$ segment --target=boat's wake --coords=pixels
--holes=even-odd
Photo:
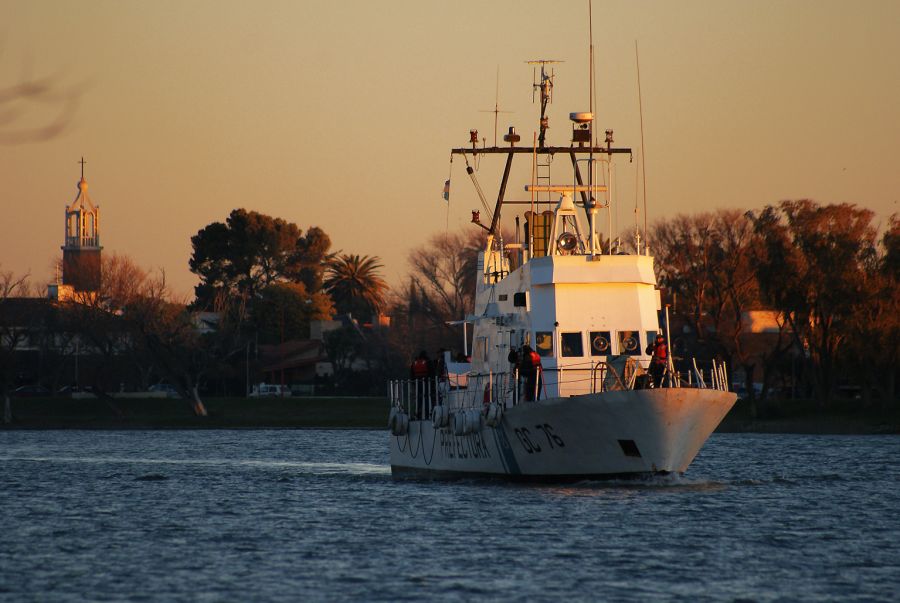
[[[273,470],[292,475],[314,475],[321,476],[338,475],[372,477],[384,477],[390,475],[390,467],[382,464],[355,462],[320,462],[247,459],[177,459],[118,457],[40,456],[30,457],[0,458],[0,461],[24,461],[40,463],[55,463],[97,465],[108,465],[117,468],[115,475],[122,475],[121,469],[130,466],[138,470],[136,481],[160,481],[171,478],[186,467],[230,470],[234,471]]]

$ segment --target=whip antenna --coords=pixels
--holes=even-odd
[[[594,104],[595,91],[594,70],[595,72],[593,39],[592,28],[592,0],[588,0],[589,18],[589,110],[592,116],[596,116]],[[588,163],[588,182],[590,189],[589,195],[592,208],[596,203],[593,192],[594,176],[596,171],[594,163],[593,149],[596,145],[595,122],[590,123],[591,133],[590,149]],[[591,214],[590,224],[591,249],[592,255],[595,251],[594,241],[595,235],[596,225],[593,219],[594,214]]]
[[[589,0],[589,59],[589,111],[595,114],[595,108],[594,104],[595,94],[595,76],[594,50],[592,30],[592,0]],[[591,148],[595,147],[596,140],[593,134],[593,127],[592,132]],[[591,151],[590,155],[592,160],[593,153]]]
[[[647,237],[647,215],[646,192],[646,171],[645,148],[643,119],[641,86],[638,49],[638,43],[635,39],[635,53],[636,59],[637,77],[639,104],[640,127],[641,143],[641,158],[640,163],[643,180],[642,194],[643,198],[644,222],[644,228],[645,246]]]
[[[512,113],[512,111],[499,110],[499,87],[500,69],[499,65],[497,66],[495,100],[495,108],[492,110],[481,110],[480,112],[494,113],[494,141],[493,146],[497,147],[498,116],[501,113]]]

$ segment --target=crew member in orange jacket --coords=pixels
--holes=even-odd
[[[658,334],[655,339],[648,347],[645,353],[652,354],[649,371],[653,383],[653,387],[657,388],[661,386],[663,377],[668,361],[668,347],[664,335]]]
[[[423,350],[413,362],[410,367],[410,378],[415,382],[416,400],[416,417],[422,420],[425,416],[425,410],[426,391],[431,389],[431,379],[434,375],[434,366],[428,356],[427,352]]]

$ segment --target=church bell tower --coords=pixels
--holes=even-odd
[[[101,278],[101,257],[99,207],[93,204],[88,194],[88,184],[84,176],[85,160],[81,158],[81,178],[78,184],[78,195],[72,204],[65,207],[65,237],[63,246],[62,277],[63,285],[71,286],[75,292],[95,292],[99,290]]]

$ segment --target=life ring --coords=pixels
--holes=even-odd
[[[610,345],[609,340],[605,337],[601,335],[598,335],[593,338],[592,342],[592,346],[595,351],[602,353],[608,352]]]

